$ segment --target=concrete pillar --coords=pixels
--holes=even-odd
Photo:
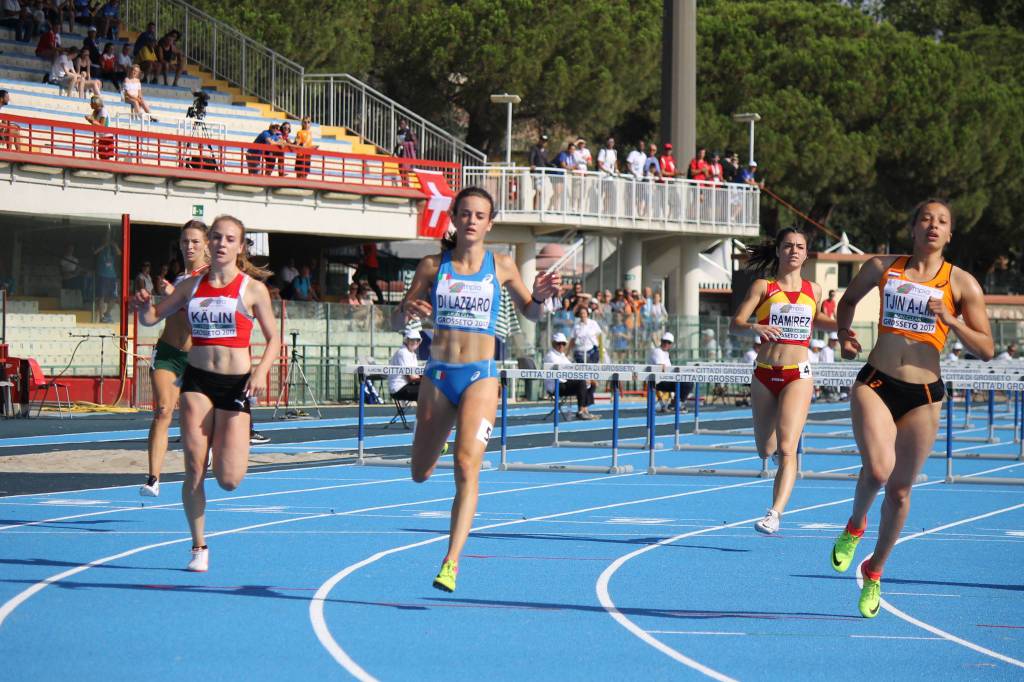
[[[694,152],[696,144],[696,74],[697,46],[696,23],[697,15],[696,0],[663,0],[662,104],[662,145],[670,140],[675,146],[677,163],[685,164]]]
[[[533,283],[537,273],[536,264],[536,242],[515,243],[515,260],[522,279],[528,288],[532,289]],[[536,340],[536,323],[520,315],[520,321],[525,341],[525,347],[524,352],[528,355],[533,354]]]
[[[699,315],[699,289],[702,276],[699,254],[709,243],[706,239],[692,238],[680,238],[679,253],[679,266],[674,281],[673,313],[678,321],[677,326],[677,345],[684,359],[698,359],[696,355],[700,340]]]
[[[643,290],[643,246],[640,236],[626,234],[622,240],[622,255],[623,277],[622,286],[627,289]]]

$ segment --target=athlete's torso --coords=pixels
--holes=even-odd
[[[186,351],[191,347],[191,333],[185,308],[182,308],[165,319],[164,327],[159,339],[181,350]],[[199,275],[209,269],[206,264],[190,271],[177,276],[171,284],[175,289],[183,282],[189,278]]]
[[[502,284],[498,275],[494,254],[485,250],[479,270],[471,274],[459,274],[452,265],[452,251],[444,251],[441,255],[437,273],[433,280],[429,294],[429,300],[433,310],[435,333],[430,353],[434,359],[445,362],[471,362],[493,357],[494,341],[499,309]]]
[[[239,374],[249,371],[251,364],[249,350],[253,321],[252,315],[244,301],[246,288],[251,283],[249,276],[240,272],[223,287],[216,287],[209,282],[210,272],[198,278],[187,308],[188,320],[191,331],[192,348],[189,353],[189,362],[200,369],[225,374]]]
[[[776,341],[763,344],[758,357],[759,362],[775,365],[806,361],[816,307],[816,301],[812,283],[807,280],[801,280],[800,291],[787,292],[781,289],[776,279],[767,280],[767,287],[761,301],[755,310],[755,318],[759,324],[780,328],[780,338]]]

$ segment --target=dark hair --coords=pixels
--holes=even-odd
[[[477,197],[485,199],[491,206],[489,216],[492,221],[496,217],[495,203],[493,198],[485,189],[474,186],[470,186],[461,190],[456,196],[453,201],[451,209],[451,214],[453,218],[457,215],[460,203],[465,199],[469,197]],[[457,243],[457,234],[453,226],[451,230],[441,239],[441,247],[443,251],[453,250]]]
[[[0,98],[10,95],[6,89],[0,89]]]
[[[804,238],[806,244],[810,242],[807,236],[801,229],[794,227],[788,227],[779,231],[774,238],[766,240],[759,245],[748,247],[746,251],[748,258],[745,270],[760,275],[773,274],[778,270],[779,262],[777,250],[782,241],[787,235],[795,233]]]
[[[952,208],[946,200],[933,197],[925,200],[916,205],[909,221],[909,225],[912,229],[919,219],[925,207],[931,204],[937,204],[946,208],[950,216],[950,227],[951,233],[955,228],[955,216]]]

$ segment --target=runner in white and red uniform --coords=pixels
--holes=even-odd
[[[192,556],[187,570],[205,572],[208,568],[208,549],[204,541],[205,503],[204,481],[208,451],[212,451],[212,468],[218,483],[225,490],[234,490],[244,477],[248,466],[250,419],[249,398],[265,394],[269,369],[279,355],[280,343],[268,290],[259,279],[271,274],[253,266],[246,257],[245,228],[241,221],[230,216],[219,216],[209,230],[211,262],[208,272],[185,281],[155,308],[147,291],[135,294],[140,323],[151,325],[185,307],[191,331],[192,346],[181,382],[181,430],[186,462],[182,498],[193,541]],[[253,369],[250,354],[250,338],[254,321],[258,322],[267,342],[260,363]]]

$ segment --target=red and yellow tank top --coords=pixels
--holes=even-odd
[[[942,352],[950,329],[928,309],[929,299],[940,297],[951,314],[956,314],[951,285],[952,264],[945,261],[933,278],[925,282],[913,282],[903,276],[909,260],[909,256],[900,256],[886,269],[879,282],[879,292],[881,301],[879,320],[879,333],[894,333],[921,343],[927,343]]]
[[[240,272],[230,283],[223,287],[215,287],[208,282],[208,273],[198,278],[187,308],[188,318],[191,328],[192,343],[196,346],[219,346],[245,348],[249,347],[253,323],[252,315],[247,309],[243,300],[246,287],[250,277]]]
[[[788,292],[781,290],[776,280],[768,280],[766,292],[755,311],[755,315],[759,324],[775,326],[781,330],[780,338],[774,343],[809,346],[812,326],[816,308],[816,302],[811,281],[801,280],[801,290],[796,292]]]

